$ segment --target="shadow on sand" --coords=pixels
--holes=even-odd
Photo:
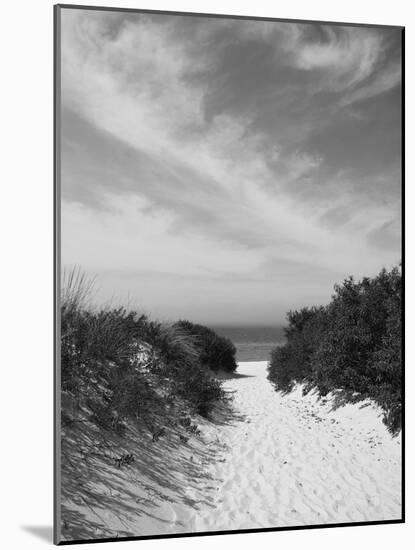
[[[210,490],[203,491],[202,486],[208,489],[215,489],[218,484],[206,466],[216,461],[225,447],[218,438],[214,441],[204,441],[203,435],[189,437],[186,442],[182,439],[184,435],[183,429],[172,420],[166,428],[166,434],[157,441],[153,441],[150,434],[140,427],[129,427],[127,434],[123,437],[101,430],[91,423],[77,424],[63,434],[62,443],[62,482],[61,533],[64,540],[81,540],[97,538],[188,532],[190,528],[172,513],[175,505],[190,507],[196,511],[201,506],[213,506],[213,499],[209,496]],[[204,421],[208,426],[233,424],[244,420],[243,416],[235,414],[228,403],[219,407],[210,421]],[[117,468],[116,459],[129,453],[134,456],[134,462]],[[145,526],[146,532],[138,532],[138,525]]]
[[[348,390],[337,390],[333,392],[333,403],[332,401],[331,411],[334,411],[348,404],[353,404],[362,403],[359,408],[364,408],[370,405],[369,397],[365,394],[361,394]]]
[[[232,372],[219,371],[214,373],[215,377],[221,380],[227,380],[236,379],[249,378],[256,377],[253,375],[241,374],[236,372],[230,373]]]

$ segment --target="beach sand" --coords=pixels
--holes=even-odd
[[[381,420],[381,410],[366,401],[347,405],[334,409],[334,396],[319,401],[314,394],[303,396],[301,387],[286,395],[276,392],[266,378],[266,363],[262,362],[240,363],[238,372],[248,377],[226,381],[226,388],[234,392],[234,407],[245,419],[221,430],[221,439],[229,449],[224,454],[225,461],[211,465],[214,477],[221,480],[221,487],[215,500],[215,508],[201,511],[195,518],[195,530],[220,530],[382,520],[400,518],[401,472],[401,437],[392,438]]]
[[[319,400],[313,393],[303,396],[301,387],[286,395],[275,391],[267,379],[266,362],[239,363],[238,375],[224,380],[224,387],[233,395],[233,413],[224,414],[214,423],[198,418],[199,435],[191,436],[187,443],[180,442],[178,433],[169,432],[156,443],[138,432],[126,442],[117,441],[117,452],[133,452],[137,460],[127,467],[117,469],[105,459],[91,456],[83,471],[77,468],[77,486],[66,487],[63,498],[63,539],[72,539],[214,531],[401,519],[401,438],[391,436],[381,421],[381,410],[366,400],[338,407],[340,399],[331,395]],[[72,475],[69,468],[66,479]]]

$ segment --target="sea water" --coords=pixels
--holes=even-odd
[[[236,357],[237,361],[268,361],[272,350],[276,347],[285,344],[285,337],[283,327],[279,326],[274,327],[266,326],[212,326],[211,328],[219,335],[229,338],[233,343],[237,350]]]

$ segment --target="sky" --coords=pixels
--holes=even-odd
[[[380,28],[67,9],[61,9],[61,186],[62,264],[65,270],[77,266],[95,279],[95,299],[100,302],[125,303],[162,320],[184,318],[208,324],[274,325],[283,322],[287,310],[329,302],[335,284],[349,275],[370,276],[401,261],[401,31],[397,28]]]

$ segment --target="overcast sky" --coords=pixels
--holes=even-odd
[[[401,113],[400,30],[268,22],[62,9],[62,265],[79,265],[89,274],[97,275],[97,300],[128,301],[159,319],[185,318],[210,324],[280,324],[288,309],[328,302],[334,285],[348,275],[371,275],[400,261]]]

